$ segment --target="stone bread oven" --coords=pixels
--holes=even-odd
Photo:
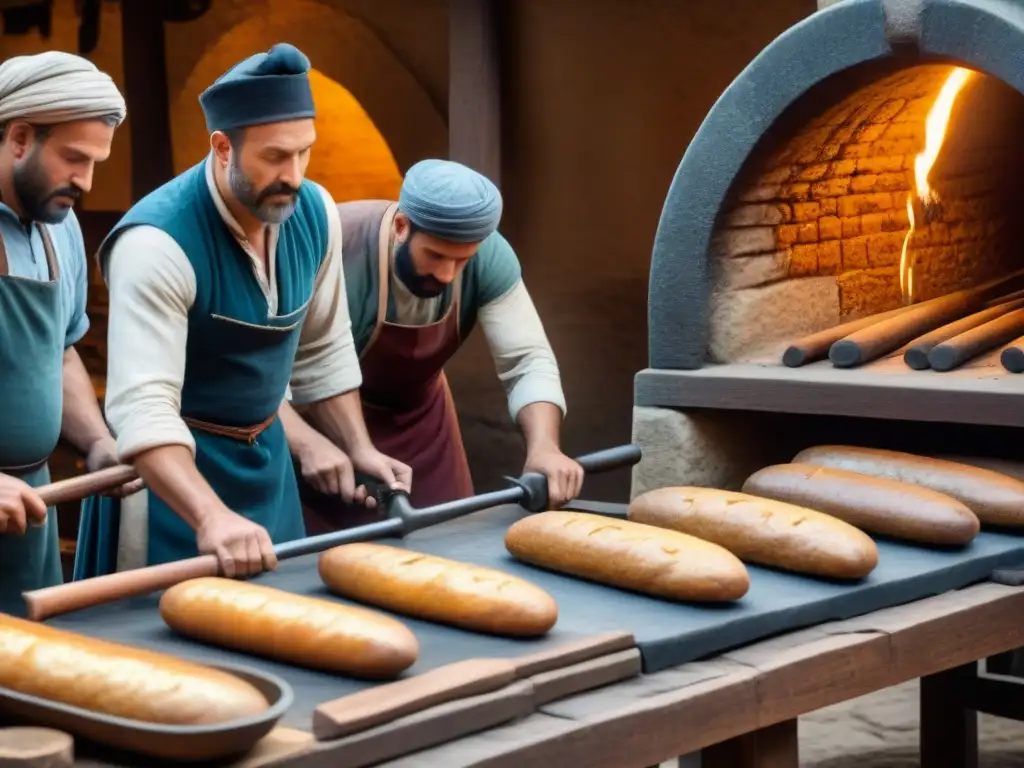
[[[646,454],[634,472],[633,495],[673,482],[737,489],[749,472],[767,463],[783,462],[807,444],[845,441],[919,452],[1005,457],[1014,453],[1015,429],[1024,426],[1024,377],[1012,372],[1013,353],[1024,358],[1024,0],[842,0],[789,29],[764,50],[722,94],[685,152],[666,199],[653,251],[649,296],[649,368],[637,373],[633,435]]]

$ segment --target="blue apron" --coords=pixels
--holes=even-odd
[[[0,381],[5,392],[0,415],[0,472],[18,477],[34,488],[50,482],[47,460],[60,439],[63,399],[64,321],[59,289],[59,270],[52,242],[45,227],[37,223],[43,244],[49,271],[49,282],[10,275],[6,251],[0,236]],[[49,507],[45,524],[37,527],[30,526],[24,536],[0,534],[0,612],[25,617],[22,592],[63,583],[55,507]]]
[[[283,428],[276,416],[288,385],[303,322],[326,248],[326,214],[319,191],[304,182],[295,213],[279,227],[276,262],[280,315],[268,316],[266,300],[244,252],[223,222],[207,187],[204,161],[143,199],[108,236],[108,240],[129,225],[154,224],[174,236],[196,271],[197,295],[189,315],[185,378],[182,387],[181,414],[196,440],[196,467],[227,507],[266,528],[274,544],[306,536],[295,472]],[[74,579],[86,578],[116,571],[120,517],[119,501],[111,498],[93,498],[83,506]],[[147,564],[156,564],[197,556],[196,536],[192,528],[150,489],[148,497]]]

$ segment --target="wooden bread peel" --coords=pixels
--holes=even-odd
[[[607,633],[564,644],[551,649],[512,659],[471,659],[453,663],[415,676],[361,691],[318,705],[313,714],[313,733],[318,741],[335,739],[392,721],[405,715],[454,700],[488,693],[529,677],[634,648],[635,640],[631,633]]]

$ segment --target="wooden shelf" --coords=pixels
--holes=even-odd
[[[760,411],[814,415],[831,415],[884,419],[1016,427],[1024,427],[1024,374],[1009,374],[998,362],[998,349],[956,370],[944,373],[911,370],[903,363],[901,353],[857,369],[835,369],[828,360],[793,369],[774,362],[709,365],[697,370],[666,370],[644,369],[636,375],[634,389],[635,405],[642,406]]]

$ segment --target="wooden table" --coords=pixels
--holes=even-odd
[[[1024,645],[1024,589],[987,583],[849,620],[791,633],[704,661],[692,663],[552,703],[524,719],[383,764],[391,768],[461,767],[514,768],[525,765],[576,765],[591,768],[641,768],[702,749],[702,768],[798,768],[797,718],[806,713],[917,678],[922,678],[922,768],[973,768],[977,763],[976,713],[970,707],[1012,715],[998,700],[1024,708],[1024,689],[1009,680],[997,682],[1013,689],[1010,696],[996,694],[995,680],[976,676],[977,660]],[[316,749],[308,747],[307,758],[288,765],[317,767]],[[988,708],[980,698],[987,698],[995,705]]]
[[[797,719],[800,715],[921,677],[921,768],[977,768],[977,710],[1024,720],[1024,681],[977,673],[978,660],[1024,646],[1024,588],[985,583],[906,605],[787,634],[713,657],[552,702],[522,717],[511,699],[495,708],[495,727],[377,765],[389,768],[520,768],[525,765],[597,768],[645,768],[684,754],[702,751],[702,768],[798,768]],[[279,727],[235,768],[335,768],[339,755],[329,742],[318,744],[308,732]],[[83,757],[75,762],[81,768],[116,764]]]

